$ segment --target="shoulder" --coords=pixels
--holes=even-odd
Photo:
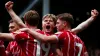
[[[46,35],[49,35],[43,31],[39,29],[37,29],[36,32]]]
[[[39,33],[45,33],[39,29],[34,30]]]
[[[62,34],[64,32],[57,32],[54,34]]]

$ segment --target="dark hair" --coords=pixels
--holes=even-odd
[[[70,25],[70,27],[73,23],[74,25],[74,20],[72,15],[69,13],[64,13],[57,15],[57,19],[58,19],[68,22]]]
[[[33,26],[37,26],[39,24],[39,20],[40,18],[38,13],[34,10],[31,10],[25,13],[23,19],[24,17],[24,21],[26,21],[29,25]]]

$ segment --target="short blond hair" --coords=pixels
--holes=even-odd
[[[48,17],[49,18],[53,19],[53,20],[56,25],[56,21],[57,17],[53,14],[47,14],[43,16],[42,20],[43,20]]]

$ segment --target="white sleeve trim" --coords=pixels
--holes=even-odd
[[[57,37],[55,34],[57,41],[59,41],[58,35]]]
[[[15,35],[12,33],[10,34],[14,37],[12,37],[14,41],[15,39]]]

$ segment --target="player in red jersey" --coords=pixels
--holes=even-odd
[[[8,53],[7,49],[5,53],[5,47],[2,40],[5,40],[3,39],[1,40],[0,41],[0,56],[11,56],[9,52]],[[9,23],[9,31],[12,32],[13,32],[19,29],[20,27],[14,22],[12,21],[14,20],[10,20]],[[13,42],[15,41],[10,41]],[[11,46],[12,46],[12,45],[11,44]]]
[[[42,21],[42,31],[46,34],[50,35],[54,34],[54,30],[56,22],[56,16],[52,14],[47,14],[43,16]],[[52,56],[53,52],[54,54],[53,50],[55,50],[51,47],[53,47],[53,43],[42,43],[41,47],[42,49],[42,55],[45,56]]]
[[[17,42],[15,41],[10,41],[6,49],[6,52],[7,56],[12,56],[12,52],[14,54],[14,50],[13,52],[10,50],[14,49],[13,50],[16,48],[13,46],[17,45]],[[9,30],[10,34],[12,32],[18,31],[17,30],[21,28],[12,20],[10,20],[9,23]]]
[[[8,51],[6,54],[5,49],[4,43],[1,39],[0,42],[0,56],[6,56],[7,53],[7,56],[12,56],[8,54]],[[19,29],[18,25],[11,20],[10,19],[9,27],[9,31],[12,32],[13,32]],[[12,40],[12,42],[13,42],[13,41]]]

